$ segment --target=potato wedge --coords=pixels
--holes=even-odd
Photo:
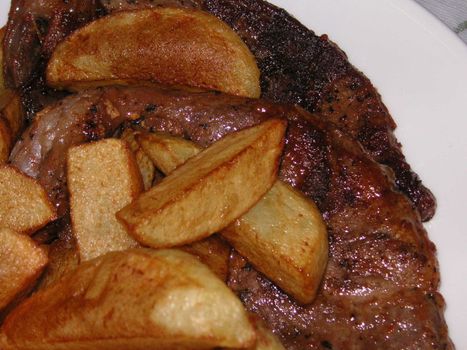
[[[16,93],[12,92],[10,93],[7,101],[3,107],[0,112],[0,118],[6,121],[11,133],[12,138],[16,139],[19,134],[22,130],[24,122],[21,101],[21,97]]]
[[[1,111],[0,113],[0,164],[2,164],[6,163],[9,157],[10,152],[12,144],[12,139],[11,132],[7,124],[1,117]]]
[[[22,294],[29,291],[47,264],[47,255],[45,251],[36,245],[30,237],[18,233],[6,228],[0,228],[0,301],[0,311],[12,302]]]
[[[255,345],[247,350],[286,350],[282,344],[279,340],[270,330],[266,328],[262,320],[256,315],[250,314],[250,320],[253,324],[256,332],[257,337],[257,341]]]
[[[121,137],[121,139],[127,142],[131,150],[134,154],[143,181],[144,189],[145,191],[152,187],[155,175],[155,166],[151,160],[136,141],[134,136],[140,133],[129,129],[125,129]]]
[[[251,262],[256,268],[267,276],[287,293],[303,304],[310,303],[315,297],[327,264],[328,256],[328,243],[326,227],[319,211],[313,202],[287,184],[277,181],[267,194],[249,211],[231,225],[225,228],[221,233],[234,248]]]
[[[124,252],[113,252],[80,265],[77,270],[49,288],[38,292],[15,309],[6,319],[1,329],[3,349],[32,349],[36,350],[75,349],[121,350],[174,349],[211,349],[215,347],[244,348],[254,345],[256,335],[240,300],[205,266],[189,254],[175,250],[132,249]]]
[[[0,87],[0,164],[6,163],[9,157],[11,150],[16,139],[23,126],[23,119],[21,101],[19,95],[9,90],[6,90],[2,92]]]
[[[191,142],[178,137],[173,137],[167,134],[151,133],[142,133],[136,136],[136,140],[157,168],[167,175],[183,164],[189,159],[193,157],[202,151],[201,147]]]
[[[302,303],[309,303],[314,299],[322,277],[327,264],[328,252],[328,244],[326,228],[319,211],[312,201],[308,199],[288,185],[280,181],[277,181],[266,195],[249,211],[225,229],[220,232],[237,251],[248,259],[256,268],[267,276],[289,294]],[[156,166],[168,174],[192,157],[200,152],[201,148],[192,142],[162,134],[140,134],[136,139],[153,161]]]
[[[260,94],[259,79],[259,70],[253,55],[235,32],[223,22],[211,15],[202,11],[178,8],[161,7],[150,9],[115,13],[95,21],[76,31],[57,46],[48,64],[46,75],[49,84],[58,88],[71,88],[77,83],[81,89],[88,81],[93,87],[95,81],[102,81],[149,80],[166,84],[191,86],[211,89],[238,95],[257,98]]]
[[[78,247],[70,225],[68,225],[59,233],[59,237],[53,243],[49,245],[48,252],[48,256],[49,262],[45,270],[38,286],[38,289],[43,289],[75,270],[79,265],[79,256]]]
[[[226,226],[253,206],[270,187],[276,179],[286,125],[284,120],[271,119],[259,125],[227,136],[214,144],[181,166],[149,191],[143,194],[135,201],[117,213],[118,217],[132,235],[140,242],[151,247],[160,248],[186,244],[205,238]]]
[[[49,200],[45,191],[39,183],[33,179],[23,174],[11,166],[4,165],[0,167],[0,227],[5,227],[24,234],[31,234],[44,226],[51,221],[56,219],[56,213],[55,209]]]
[[[67,162],[67,179],[70,198],[71,217],[73,230],[77,241],[80,259],[82,261],[88,260],[111,251],[122,250],[137,246],[137,244],[115,217],[115,213],[136,198],[142,191],[142,181],[134,158],[125,141],[114,139],[107,139],[74,147],[69,150]]]
[[[222,238],[217,235],[213,235],[201,241],[192,243],[191,245],[181,246],[180,249],[197,257],[200,261],[206,265],[223,281],[227,281],[229,264],[229,260],[231,248]]]

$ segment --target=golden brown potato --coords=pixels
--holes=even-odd
[[[5,90],[2,94],[0,90],[0,164],[6,163],[9,157],[10,152],[17,137],[23,126],[23,119],[21,103],[19,95],[9,90]]]
[[[248,97],[260,97],[259,72],[254,57],[247,47],[233,30],[217,18],[202,11],[178,8],[159,8],[115,13],[95,21],[76,31],[57,46],[49,62],[47,69],[47,80],[50,85],[60,88],[72,88],[76,84],[80,89],[88,83],[94,87],[96,81],[110,81],[115,80],[121,83],[127,80],[149,80],[166,84],[200,87]]]
[[[221,280],[226,281],[228,276],[229,260],[231,248],[222,238],[217,235],[213,235],[201,241],[192,243],[191,245],[181,246],[180,249],[196,256],[200,261],[208,266]]]
[[[272,185],[276,179],[280,157],[284,142],[283,138],[287,122],[273,118],[257,126],[228,135],[188,161],[147,192],[143,194],[135,201],[117,213],[118,217],[132,235],[141,243],[156,248],[167,247],[186,244],[205,238],[226,226],[253,206]]]
[[[116,212],[134,200],[142,191],[142,181],[134,158],[125,141],[114,139],[106,139],[100,141],[74,147],[69,150],[67,162],[67,180],[70,197],[70,202],[72,225],[77,242],[81,261],[91,259],[110,251],[121,250],[137,246],[136,242],[126,232],[124,228],[115,217]]]
[[[231,245],[251,262],[256,268],[267,276],[285,291],[302,303],[310,303],[315,296],[327,263],[328,253],[328,244],[326,228],[320,213],[314,203],[292,188],[281,181],[277,181],[267,194],[249,211],[221,232]],[[189,141],[162,134],[142,134],[136,139],[158,167],[168,174],[201,151],[200,147]]]
[[[15,232],[6,228],[0,228],[0,307],[0,311],[23,293],[29,290],[40,275],[47,263],[47,255],[44,250],[37,246],[30,237]]]
[[[178,137],[173,137],[167,134],[153,133],[142,133],[136,136],[136,140],[157,168],[167,175],[183,164],[189,159],[201,152],[202,148],[191,142]]]
[[[282,344],[279,340],[270,330],[266,328],[262,320],[256,315],[250,314],[250,320],[252,323],[254,325],[257,337],[257,341],[255,345],[247,350],[285,350]]]
[[[285,183],[277,181],[267,194],[250,210],[231,225],[224,229],[221,233],[234,248],[251,262],[256,268],[267,276],[286,292],[300,302],[305,304],[311,302],[315,297],[327,264],[328,256],[328,243],[326,227],[319,211],[313,202]]]
[[[1,118],[1,113],[0,115],[0,164],[2,164],[6,163],[9,157],[10,152],[12,144],[12,139],[11,132],[6,122]]]
[[[48,350],[64,349],[71,350],[94,349],[98,350],[197,349],[211,349],[215,347],[246,348],[254,344],[256,335],[242,304],[229,288],[206,267],[190,254],[175,250],[132,249],[122,252],[113,252],[80,265],[77,270],[47,289],[39,291],[14,310],[6,319],[1,329],[0,348],[6,350],[15,349]]]
[[[149,190],[152,186],[155,178],[155,167],[150,159],[140,147],[134,153],[135,158],[138,166],[143,183],[143,187],[145,191]]]
[[[125,129],[121,137],[121,139],[127,142],[131,150],[134,154],[143,182],[145,191],[152,187],[155,175],[155,168],[153,163],[149,157],[135,140],[135,135],[139,134],[140,132],[129,129]]]
[[[48,247],[48,256],[49,262],[40,281],[38,288],[43,289],[60,279],[67,274],[75,270],[79,264],[79,255],[76,240],[69,225],[68,225],[59,233],[59,237]]]
[[[16,93],[11,92],[9,96],[8,100],[1,110],[0,113],[0,118],[6,121],[11,133],[13,139],[17,139],[16,138],[22,130],[24,122],[23,119],[23,114],[22,109],[21,100],[20,96]]]
[[[56,213],[55,209],[49,200],[45,191],[39,183],[33,179],[23,174],[16,169],[10,166],[4,165],[0,167],[0,227],[5,227],[24,234],[31,234],[56,218]]]

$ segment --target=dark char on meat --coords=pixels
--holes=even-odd
[[[13,87],[23,87],[23,99],[29,118],[56,96],[62,97],[63,95],[45,86],[42,80],[45,64],[57,43],[76,28],[99,16],[109,12],[145,7],[164,6],[178,6],[201,9],[209,12],[226,22],[239,34],[256,57],[261,73],[262,97],[278,102],[298,104],[323,118],[331,120],[341,129],[360,142],[378,162],[389,166],[395,174],[396,186],[409,197],[419,212],[423,221],[431,219],[436,209],[436,201],[430,190],[425,187],[406,161],[399,144],[393,133],[396,125],[373,85],[363,74],[350,64],[344,52],[328,39],[326,35],[318,36],[293,18],[285,11],[261,0],[100,0],[73,1],[51,0],[13,0],[4,45],[6,54],[4,67],[6,83]]]
[[[320,349],[324,344],[340,349],[447,349],[451,346],[443,316],[444,302],[437,290],[439,279],[434,246],[428,239],[418,214],[405,195],[395,189],[392,173],[388,168],[377,163],[364,151],[360,144],[338,129],[332,123],[295,106],[275,104],[267,101],[236,97],[212,92],[198,92],[155,87],[106,87],[69,96],[39,113],[12,152],[11,163],[26,173],[40,180],[60,209],[60,214],[65,215],[68,207],[66,189],[65,165],[66,151],[70,146],[112,136],[124,127],[169,133],[189,139],[205,147],[227,134],[259,123],[268,118],[285,118],[289,121],[279,177],[315,200],[322,213],[328,228],[330,243],[329,262],[317,300],[310,305],[299,305],[251,267],[237,254],[232,255],[229,285],[239,296],[249,310],[261,316],[278,335],[288,349]]]
[[[345,54],[325,36],[317,36],[281,9],[261,0],[85,0],[13,0],[4,46],[6,52],[4,70],[7,83],[21,92],[31,124],[18,141],[11,155],[11,163],[41,182],[56,205],[62,218],[67,216],[68,208],[65,171],[66,150],[71,146],[116,135],[125,127],[166,132],[187,138],[205,147],[227,134],[257,124],[271,116],[288,119],[288,129],[280,176],[317,203],[327,224],[330,242],[330,259],[318,298],[310,305],[299,305],[234,252],[231,259],[229,284],[249,310],[261,316],[280,338],[287,349],[452,349],[443,315],[444,301],[438,292],[439,276],[434,246],[428,239],[420,220],[428,220],[434,215],[436,204],[434,197],[410,168],[393,133],[396,125],[376,90],[365,76],[349,63]],[[61,99],[66,93],[51,90],[43,82],[43,70],[51,52],[60,40],[76,28],[104,14],[125,9],[151,6],[181,6],[206,10],[229,24],[247,44],[257,59],[261,72],[262,100],[254,100],[217,93],[159,87],[109,87],[85,91]]]

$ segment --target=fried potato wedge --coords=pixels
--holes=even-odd
[[[9,157],[11,150],[16,139],[23,126],[23,119],[21,103],[19,95],[9,90],[4,92],[0,92],[0,160],[0,164],[6,163]]]
[[[247,350],[285,350],[282,344],[279,340],[270,330],[266,328],[262,320],[257,316],[250,314],[250,320],[253,324],[256,332],[257,337],[257,341],[255,345]]]
[[[48,223],[56,218],[56,213],[55,209],[49,200],[45,191],[39,183],[33,179],[23,174],[11,166],[4,165],[0,167],[0,227],[5,227],[24,234],[31,234],[44,226]]]
[[[210,268],[219,278],[225,282],[228,276],[229,260],[231,248],[222,238],[217,235],[213,235],[201,241],[192,243],[191,245],[181,246],[180,249],[191,254],[196,256],[199,260]]]
[[[0,311],[25,292],[28,292],[45,267],[48,261],[46,252],[35,244],[33,240],[29,237],[6,228],[0,228],[0,301]]]
[[[70,202],[72,225],[78,246],[80,260],[83,261],[91,259],[111,251],[122,250],[137,246],[137,244],[115,217],[116,212],[134,200],[142,191],[142,180],[134,157],[125,141],[114,139],[107,139],[74,147],[69,150],[67,161],[67,180],[70,197]]]
[[[151,188],[155,177],[155,167],[152,161],[136,141],[135,136],[139,134],[139,132],[129,129],[125,129],[121,137],[121,139],[127,142],[131,150],[134,154],[143,182],[144,190]]]
[[[38,292],[15,309],[6,319],[1,329],[2,336],[0,348],[7,350],[12,349],[50,350],[61,349],[136,350],[159,349],[211,349],[215,347],[246,348],[255,344],[256,335],[241,302],[226,285],[192,255],[176,250],[131,249],[123,252],[113,252],[82,264],[75,271],[47,289]]]
[[[250,210],[228,227],[220,232],[237,251],[248,259],[256,268],[267,276],[289,294],[302,303],[309,303],[314,299],[322,277],[327,264],[328,252],[328,244],[326,228],[319,211],[313,202],[288,185],[280,181],[278,180],[266,195]],[[140,134],[137,140],[153,161],[156,166],[168,174],[201,151],[200,147],[189,141],[163,134]]]
[[[221,232],[223,236],[239,253],[247,258],[256,268],[267,276],[286,292],[302,304],[310,303],[315,297],[327,264],[328,256],[328,247],[327,230],[319,211],[314,203],[287,184],[277,181],[267,194],[249,211]]]
[[[20,96],[16,93],[12,92],[10,93],[7,101],[3,107],[0,112],[0,118],[6,121],[11,133],[12,138],[15,139],[19,134],[22,130],[24,121]]]
[[[253,206],[269,189],[276,179],[280,157],[283,147],[286,124],[285,120],[271,119],[257,126],[228,135],[182,165],[150,190],[141,195],[138,199],[117,213],[118,217],[132,235],[141,243],[156,248],[161,248],[186,244],[205,238],[222,229]]]
[[[194,143],[183,139],[179,137],[174,137],[166,134],[156,133],[142,133],[136,136],[136,140],[157,168],[167,175],[183,164],[188,160],[202,151],[202,148]]]
[[[116,13],[97,20],[76,31],[57,46],[49,62],[46,73],[48,84],[58,88],[72,88],[77,83],[81,89],[87,81],[93,86],[95,81],[102,81],[149,80],[166,84],[191,86],[212,89],[232,94],[256,98],[260,96],[259,71],[253,55],[237,34],[224,23],[215,17],[202,11],[178,8],[162,7],[156,8]]]
[[[59,237],[53,243],[49,245],[48,252],[48,256],[49,262],[45,270],[37,288],[41,289],[45,288],[75,270],[79,265],[79,255],[77,243],[71,229],[71,225],[67,225],[59,234]]]
[[[6,163],[9,157],[10,152],[12,144],[12,139],[11,132],[7,124],[1,117],[1,111],[0,113],[0,164],[2,164]]]

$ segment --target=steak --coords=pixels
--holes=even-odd
[[[235,252],[231,260],[229,285],[237,293],[248,309],[263,318],[288,349],[350,348],[359,349],[450,349],[451,345],[443,316],[444,302],[438,291],[439,277],[434,246],[428,239],[418,214],[406,196],[396,190],[392,171],[372,159],[359,143],[340,130],[331,122],[293,105],[275,104],[265,100],[241,98],[213,92],[192,92],[161,87],[105,87],[72,95],[40,112],[11,153],[11,163],[29,175],[39,179],[65,216],[68,208],[65,172],[66,151],[70,146],[114,135],[127,127],[144,130],[164,132],[191,140],[205,147],[229,133],[255,125],[269,118],[285,118],[288,122],[285,147],[281,163],[280,177],[315,201],[322,213],[328,228],[330,248],[329,263],[316,301],[309,305],[299,305],[259,273]]]
[[[229,285],[238,295],[249,310],[259,315],[280,338],[287,349],[452,349],[443,315],[444,301],[438,292],[439,276],[434,248],[421,223],[434,215],[436,204],[433,196],[410,168],[393,133],[396,125],[371,82],[348,62],[346,55],[325,35],[317,36],[281,9],[261,0],[103,0],[99,1],[13,0],[5,42],[5,76],[10,86],[20,89],[31,123],[17,143],[11,155],[11,163],[29,175],[38,179],[58,208],[60,217],[66,223],[69,209],[65,172],[65,155],[70,146],[117,135],[125,128],[165,132],[191,140],[205,147],[229,133],[255,125],[271,117],[288,119],[286,145],[281,164],[280,177],[315,201],[322,213],[328,229],[330,252],[329,263],[317,298],[311,305],[299,305],[234,251],[231,258]],[[153,6],[181,6],[206,10],[228,23],[246,43],[256,57],[261,73],[262,100],[253,100],[212,92],[197,92],[161,87],[109,87],[85,91],[61,99],[66,93],[51,90],[43,83],[43,70],[50,54],[59,41],[74,29],[106,13],[128,9]]]
[[[436,204],[433,194],[422,184],[418,177],[410,168],[393,133],[396,125],[373,85],[363,74],[350,64],[344,52],[328,39],[326,35],[318,36],[284,11],[262,0],[204,0],[201,7],[227,23],[239,34],[256,57],[261,73],[262,97],[278,102],[297,104],[323,118],[333,121],[336,126],[360,142],[376,161],[389,167],[394,171],[396,186],[411,199],[424,221],[428,220],[434,215]]]
[[[39,2],[30,0],[13,0],[4,44],[5,52],[5,78],[11,87],[24,87],[23,98],[29,118],[53,99],[62,95],[46,87],[42,80],[44,65],[57,43],[74,29],[107,12],[155,6],[178,6],[201,9],[209,12],[226,22],[238,33],[256,57],[261,73],[262,97],[277,102],[297,104],[323,118],[333,121],[336,126],[360,142],[376,161],[390,167],[394,173],[397,188],[408,196],[420,214],[423,221],[429,220],[435,214],[436,204],[434,196],[422,183],[406,161],[399,144],[393,133],[396,125],[371,82],[359,71],[348,62],[346,55],[326,35],[317,36],[283,10],[261,0],[100,0],[75,1],[43,0]]]

